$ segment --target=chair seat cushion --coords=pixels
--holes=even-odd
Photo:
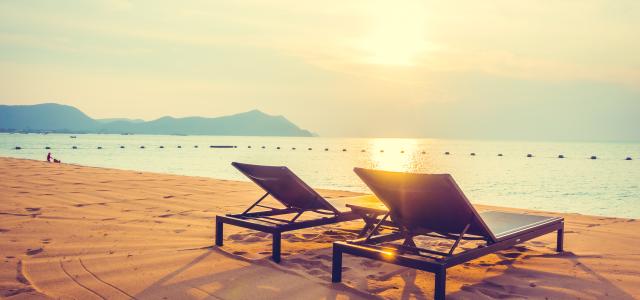
[[[493,211],[479,212],[482,219],[486,224],[498,240],[502,240],[516,236],[554,223],[560,222],[564,219],[560,217],[553,217],[516,213]]]

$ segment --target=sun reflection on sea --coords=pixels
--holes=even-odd
[[[371,167],[375,169],[404,172],[412,172],[418,169],[419,164],[417,155],[421,153],[416,140],[412,139],[371,139],[369,143],[370,152]]]

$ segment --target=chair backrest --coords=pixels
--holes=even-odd
[[[427,230],[447,234],[460,234],[467,224],[471,224],[466,234],[476,235],[495,242],[495,237],[453,179],[450,174],[420,174],[404,173],[355,168],[354,171],[372,191],[388,208],[393,222],[411,231]]]
[[[282,166],[272,166],[256,165],[233,162],[232,165],[256,184],[285,206],[299,209],[310,210],[327,210],[339,214],[338,210],[329,203],[320,195],[305,183],[290,170],[286,167]]]

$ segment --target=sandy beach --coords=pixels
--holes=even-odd
[[[356,221],[302,230],[283,235],[283,261],[278,266],[269,259],[271,238],[266,235],[232,226],[225,227],[225,247],[213,247],[214,218],[216,214],[240,212],[263,193],[252,183],[79,166],[0,157],[0,297],[11,299],[46,299],[50,298],[99,299],[358,299],[378,298],[399,299],[431,299],[433,292],[433,274],[349,256],[344,257],[343,284],[330,283],[331,242],[355,237],[363,223]],[[640,297],[640,224],[639,220],[562,214],[566,221],[564,253],[555,253],[555,235],[551,234],[448,270],[447,297],[453,299],[527,298],[532,299],[632,299]],[[355,197],[353,201],[363,201],[361,195],[350,192],[319,190],[327,198]],[[510,212],[516,209],[476,206],[480,210],[496,209]],[[554,213],[536,212],[547,215],[559,215]]]

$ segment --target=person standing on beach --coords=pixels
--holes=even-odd
[[[52,156],[50,152],[49,152],[47,156],[47,160],[48,162],[52,162]]]

